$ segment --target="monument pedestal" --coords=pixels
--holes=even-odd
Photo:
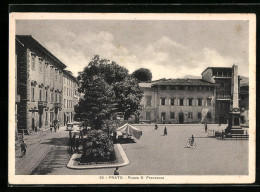
[[[242,128],[240,125],[240,112],[239,108],[234,108],[230,111],[229,118],[229,127],[228,132],[231,133],[232,137],[232,138],[237,139],[248,139],[248,135]]]

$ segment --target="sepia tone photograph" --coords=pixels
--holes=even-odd
[[[255,15],[249,14],[96,14],[10,13],[9,61],[9,182],[13,184],[93,184],[188,183],[253,183],[255,178],[255,58],[256,28]]]

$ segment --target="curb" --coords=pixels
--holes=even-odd
[[[118,164],[102,164],[96,165],[74,165],[75,159],[79,157],[82,154],[73,154],[68,164],[67,165],[68,168],[73,169],[90,169],[107,168],[112,168],[125,166],[129,164],[129,161],[121,145],[120,144],[116,144],[117,147],[121,156],[122,156],[123,162],[124,163]]]

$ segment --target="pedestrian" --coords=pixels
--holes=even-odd
[[[165,126],[164,132],[164,136],[167,136],[167,128]]]
[[[158,125],[156,123],[155,125],[155,130],[159,129],[158,128]]]
[[[51,123],[50,128],[51,133],[52,131],[52,129],[53,125]]]
[[[56,132],[57,127],[57,123],[54,123],[54,131]]]
[[[190,139],[190,145],[192,146],[194,142],[194,136],[192,135]]]
[[[222,141],[224,138],[224,131],[222,130],[221,137]]]
[[[27,146],[24,141],[23,139],[22,142],[20,146],[21,148],[21,153],[22,157],[26,155],[26,150]]]
[[[204,125],[205,131],[206,133],[207,131],[207,125],[206,121]]]
[[[38,126],[38,122],[35,127],[35,132],[37,133]]]
[[[120,168],[116,167],[116,170],[114,171],[114,175],[119,175],[119,171],[117,170]]]

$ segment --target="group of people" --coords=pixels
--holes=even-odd
[[[60,125],[59,124],[59,120],[55,119],[56,120],[53,120],[51,125],[50,126],[50,131],[52,132],[53,127],[55,132],[56,132],[57,128],[58,130]]]
[[[165,125],[164,131],[164,135],[162,136],[167,136],[167,129]],[[158,130],[158,126],[159,125],[155,124],[155,128],[153,129]]]

